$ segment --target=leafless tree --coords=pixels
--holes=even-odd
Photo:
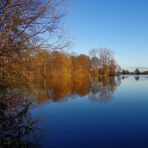
[[[99,72],[96,74],[101,75],[109,75],[114,73],[117,65],[115,60],[114,59],[112,51],[106,48],[101,48],[99,49],[92,49],[90,52],[91,62],[91,66],[93,70],[97,70]]]

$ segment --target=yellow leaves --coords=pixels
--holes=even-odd
[[[116,65],[113,59],[111,65],[105,65],[105,66],[98,69],[98,65],[95,67],[93,67],[93,62],[89,62],[92,60],[87,56],[85,55],[73,56],[69,55],[63,52],[55,51],[49,52],[45,50],[39,50],[39,52],[33,55],[29,55],[23,58],[25,59],[18,61],[15,63],[9,64],[9,66],[6,70],[7,75],[8,75],[6,79],[8,84],[14,87],[22,87],[20,88],[26,87],[33,91],[34,93],[38,95],[39,101],[40,102],[48,100],[47,93],[47,92],[56,100],[57,100],[66,96],[70,95],[73,91],[74,94],[75,92],[82,96],[88,93],[89,89],[90,78],[94,80],[98,80],[99,75],[104,77],[103,84],[106,85],[111,82],[110,81],[109,76],[110,74],[114,75],[114,70],[111,71],[111,69],[116,67]],[[47,91],[51,91],[50,93]]]

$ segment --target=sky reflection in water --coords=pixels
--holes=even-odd
[[[59,100],[54,101],[51,95],[48,101],[39,105],[31,110],[32,115],[34,119],[38,119],[39,123],[38,126],[42,131],[42,137],[41,146],[44,147],[103,147],[140,147],[147,148],[148,146],[148,92],[147,90],[148,86],[148,77],[144,76],[138,77],[129,76],[127,77],[122,77],[113,79],[108,81],[108,83],[100,82],[91,83],[88,90],[90,90],[86,93],[81,94],[76,92],[68,95],[64,98],[61,97]]]

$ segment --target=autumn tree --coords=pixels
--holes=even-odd
[[[123,69],[122,72],[122,74],[130,74],[129,70],[127,70]]]
[[[113,76],[117,73],[118,69],[117,70],[118,66],[115,60],[112,58],[110,61],[109,68],[111,77],[112,76]]]
[[[0,62],[0,80],[3,84],[9,79],[14,79],[10,77],[14,74],[17,75],[15,68],[11,68],[21,63],[22,69],[26,63],[26,59],[27,55],[32,55],[40,49],[45,49],[49,48],[52,49],[59,48],[63,48],[67,46],[68,42],[62,41],[62,35],[59,31],[61,18],[64,16],[65,10],[64,4],[64,0],[33,0],[35,1],[29,0],[1,0],[0,5]],[[48,38],[48,42],[44,42],[46,41],[42,34],[46,34],[46,38]],[[15,79],[18,77],[14,75]]]
[[[97,76],[97,78],[99,74],[98,70],[99,72],[100,66],[98,55],[98,50],[96,49],[92,49],[92,51],[91,49],[89,53],[90,57],[90,69],[91,73],[93,76],[93,77]]]
[[[89,52],[90,54],[90,63],[91,69],[96,76],[96,73],[98,77],[100,75],[105,76],[114,75],[116,70],[117,65],[112,53],[112,51],[106,48],[101,48],[99,49],[93,49]]]

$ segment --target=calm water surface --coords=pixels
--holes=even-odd
[[[148,148],[148,76],[142,76],[138,77],[128,76],[129,77],[116,78],[115,82],[107,84],[96,82],[90,86],[89,93],[82,95],[76,93],[65,96],[65,98],[61,98],[57,101],[52,101],[55,99],[50,99],[45,103],[38,105],[31,110],[32,118],[39,120],[38,125],[40,137],[39,144],[40,142],[40,147],[63,148],[89,147],[98,148],[98,147],[105,148],[114,147],[121,148],[129,147]]]

